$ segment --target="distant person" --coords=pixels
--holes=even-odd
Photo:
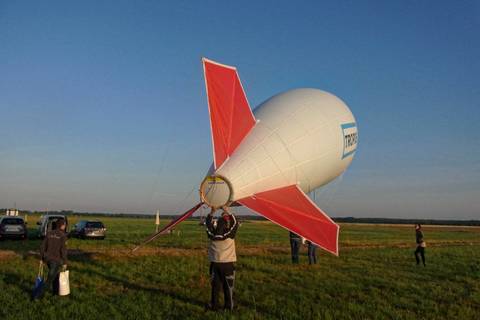
[[[300,247],[302,242],[302,238],[297,234],[292,232],[290,232],[289,237],[290,238],[291,252],[292,263],[294,264],[298,264],[299,260],[299,255]]]
[[[42,261],[47,264],[49,270],[46,283],[46,288],[51,289],[54,295],[58,294],[59,282],[59,275],[61,268],[66,269],[67,261],[67,251],[66,244],[67,236],[65,232],[66,225],[65,220],[61,219],[56,221],[56,223],[52,223],[52,230],[48,231],[41,245],[40,252]]]
[[[317,246],[313,243],[311,241],[307,240],[306,243],[308,250],[307,249],[308,255],[309,265],[316,264],[317,261],[316,256],[316,252]]]
[[[233,310],[234,305],[233,296],[235,273],[236,252],[235,247],[235,237],[238,226],[238,224],[235,216],[229,212],[227,207],[222,207],[223,211],[221,215],[215,223],[213,215],[216,210],[211,211],[206,218],[206,229],[210,242],[208,248],[208,257],[210,261],[211,289],[211,301],[207,308],[211,310],[219,310],[218,300],[221,289],[223,286],[224,302],[224,309],[229,310]]]
[[[421,264],[420,263],[420,256],[424,266],[426,266],[425,259],[425,251],[426,243],[425,243],[421,225],[416,223],[415,227],[416,235],[416,241],[417,247],[414,253],[415,255],[417,265]]]

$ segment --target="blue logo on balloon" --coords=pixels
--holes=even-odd
[[[353,154],[356,150],[358,139],[358,134],[357,130],[356,123],[352,122],[353,123],[346,123],[341,125],[341,127],[343,135],[343,150],[342,159],[343,159]]]

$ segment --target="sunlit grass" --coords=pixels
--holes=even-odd
[[[342,224],[341,235],[341,252],[339,258],[319,251],[319,264],[308,267],[304,247],[300,265],[290,265],[288,232],[268,222],[244,222],[238,232],[237,247],[238,261],[237,266],[236,299],[239,308],[232,314],[204,312],[204,304],[208,302],[210,291],[206,253],[207,241],[203,228],[195,221],[186,221],[173,234],[163,237],[134,254],[129,253],[131,248],[154,230],[154,219],[117,218],[99,217],[108,226],[107,237],[104,241],[69,239],[68,246],[70,250],[71,297],[46,297],[40,302],[30,302],[29,297],[37,269],[39,240],[0,242],[0,319],[70,318],[97,319],[209,319],[223,318],[254,319],[260,318],[286,319],[477,319],[480,312],[480,228],[450,228],[425,226],[424,231],[427,244],[427,267],[417,267],[413,256],[414,244],[413,227]],[[32,222],[30,236],[35,235]],[[80,217],[71,219],[72,224]]]

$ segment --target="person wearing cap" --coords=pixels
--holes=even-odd
[[[52,226],[52,230],[48,231],[41,245],[40,252],[42,261],[47,264],[49,270],[46,283],[46,288],[51,289],[54,295],[58,293],[59,281],[59,274],[62,268],[65,270],[67,266],[67,250],[66,246],[67,236],[65,232],[66,226],[64,219],[60,219]]]
[[[425,256],[425,251],[426,243],[425,243],[421,225],[416,223],[415,227],[416,235],[416,241],[417,247],[414,253],[416,260],[416,264],[419,265],[420,263],[420,256],[424,267],[425,265],[426,267]]]
[[[210,240],[208,248],[208,256],[210,263],[211,287],[211,301],[207,308],[211,310],[218,310],[218,301],[221,288],[223,288],[224,300],[224,309],[229,310],[233,310],[234,305],[233,296],[235,273],[236,252],[235,247],[235,237],[238,226],[238,223],[235,216],[230,212],[226,206],[222,206],[222,215],[215,221],[213,216],[215,211],[214,208],[208,215],[205,222],[207,235]]]

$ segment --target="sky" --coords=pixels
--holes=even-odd
[[[0,208],[13,207],[28,210],[72,210],[84,212],[151,213],[158,209],[165,214],[177,213],[198,203],[198,187],[212,161],[211,139],[201,57],[206,57],[238,68],[242,83],[252,108],[277,93],[294,88],[313,87],[333,93],[346,102],[355,116],[359,130],[359,143],[353,163],[340,178],[311,195],[319,206],[331,216],[458,219],[480,219],[480,145],[476,129],[480,119],[480,3],[473,1],[103,1],[0,1]]]

